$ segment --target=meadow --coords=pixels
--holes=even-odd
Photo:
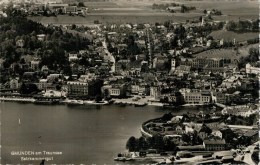
[[[156,23],[154,22],[162,23],[169,20],[173,22],[185,22],[186,20],[190,20],[199,19],[199,17],[203,15],[203,10],[206,9],[210,10],[215,8],[222,11],[223,16],[213,16],[214,20],[229,20],[248,19],[255,19],[259,17],[259,13],[258,2],[254,1],[228,2],[223,0],[215,1],[208,0],[198,1],[161,1],[159,2],[155,0],[145,1],[123,1],[107,2],[83,2],[90,10],[85,17],[75,16],[74,17],[65,15],[54,17],[30,17],[30,19],[40,22],[44,24],[48,23],[59,24],[80,24],[84,25],[93,24],[95,19],[102,23]],[[189,13],[171,13],[164,11],[152,10],[151,6],[154,3],[182,3],[188,6],[194,6],[198,9]]]
[[[214,49],[202,52],[194,55],[195,57],[206,58],[210,58],[208,57],[215,58],[229,58],[234,60],[235,59],[239,60],[242,56],[243,57],[250,55],[248,53],[250,48],[259,48],[259,46],[258,44],[254,44],[252,45],[244,46],[239,48],[238,51],[238,53],[234,48],[222,49]]]
[[[254,39],[258,37],[259,37],[259,33],[257,32],[238,33],[237,33],[230,31],[221,30],[217,31],[213,31],[210,35],[211,36],[215,39],[219,40],[224,39],[224,41],[233,41],[235,38],[237,42],[241,42],[246,41],[250,39]]]

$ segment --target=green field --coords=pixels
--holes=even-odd
[[[202,52],[194,55],[195,57],[206,58],[224,58],[237,59],[237,60],[241,58],[239,57],[243,57],[248,56],[249,49],[252,48],[259,48],[258,44],[253,44],[255,45],[251,45],[240,47],[238,51],[239,53],[232,48],[226,49],[215,49]]]
[[[249,39],[254,39],[258,37],[259,35],[260,34],[256,32],[240,33],[236,33],[231,31],[219,30],[220,31],[215,31],[210,34],[214,39],[218,39],[219,40],[224,39],[226,41],[233,41],[235,37],[236,41],[240,42],[247,41]]]
[[[57,24],[82,24],[84,25],[93,24],[94,20],[98,20],[102,23],[153,23],[157,22],[162,23],[169,20],[173,22],[184,22],[189,19],[190,20],[197,19],[203,15],[203,9],[209,9],[209,10],[214,8],[222,11],[223,16],[212,17],[216,20],[237,20],[240,18],[245,19],[258,18],[259,10],[257,1],[253,2],[249,1],[245,2],[244,1],[238,2],[227,2],[222,0],[214,1],[209,0],[201,1],[160,1],[160,3],[183,3],[188,6],[194,6],[198,9],[189,13],[171,13],[164,11],[152,10],[151,5],[159,2],[155,0],[132,1],[121,1],[119,0],[114,2],[84,2],[85,5],[90,9],[90,13],[87,14],[85,18],[84,17],[70,16],[44,17],[30,17],[30,19],[40,22],[44,24],[50,23]]]
[[[84,17],[76,16],[61,15],[56,17],[45,17],[41,16],[33,17],[29,17],[31,20],[39,22],[43,24],[47,24],[68,25],[74,24],[81,25],[89,25],[93,24],[94,20],[99,20],[100,23],[105,23],[103,24],[110,23],[156,23],[154,22],[162,23],[166,21],[170,20],[173,22],[182,22],[187,20],[188,19],[196,19],[201,15],[199,14],[193,13],[183,14],[179,14],[175,15],[170,13],[123,13],[116,13],[106,12],[104,13],[92,13],[88,14]]]

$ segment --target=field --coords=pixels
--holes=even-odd
[[[199,17],[199,15],[194,13],[195,14],[184,14],[174,15],[170,13],[118,13],[105,12],[103,13],[92,13],[88,14],[84,17],[76,16],[61,15],[56,17],[45,17],[41,16],[33,17],[29,17],[31,20],[39,22],[43,24],[67,25],[75,24],[78,25],[92,25],[94,22],[94,20],[99,20],[100,23],[153,23],[157,22],[162,23],[166,21],[170,20],[173,22],[182,22],[188,19],[194,19],[198,17]]]
[[[259,48],[258,44],[253,44],[255,45],[250,45],[242,47],[240,47],[238,51],[239,52],[237,55],[237,50],[236,52],[233,48],[225,49],[215,49],[202,52],[195,55],[194,56],[202,58],[210,58],[208,57],[217,58],[229,58],[234,60],[235,59],[239,60],[241,56],[242,57],[248,56],[248,52],[250,48]]]
[[[214,39],[218,39],[219,40],[224,39],[224,41],[233,41],[235,37],[236,41],[240,42],[247,41],[249,39],[254,39],[258,37],[259,35],[260,34],[256,32],[242,33],[237,33],[230,31],[218,30],[220,31],[215,31],[210,34]]]
[[[259,13],[258,2],[256,1],[227,2],[222,0],[214,1],[209,0],[199,1],[168,1],[146,0],[140,1],[128,0],[119,0],[114,2],[84,2],[85,5],[90,9],[88,13],[85,18],[76,16],[73,17],[69,16],[47,17],[30,17],[30,19],[40,22],[44,24],[48,23],[59,24],[81,24],[86,25],[93,24],[94,20],[98,20],[102,23],[153,23],[157,22],[162,23],[169,20],[173,22],[184,22],[189,19],[190,20],[197,19],[203,15],[203,9],[208,9],[209,10],[215,8],[222,11],[223,16],[218,16],[214,17],[214,20],[238,20],[239,18],[244,19],[258,18]],[[198,9],[189,13],[171,13],[164,11],[152,10],[151,6],[154,3],[182,3],[188,6],[194,6]]]

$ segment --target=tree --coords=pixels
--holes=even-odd
[[[161,135],[157,134],[151,138],[154,138],[154,141],[153,148],[160,150],[163,150],[164,149],[164,145],[163,138]]]
[[[28,83],[29,84],[22,83],[22,84],[19,91],[20,91],[21,94],[34,94],[38,92],[39,92],[39,91],[38,87],[34,84]]]
[[[164,114],[162,118],[163,121],[168,121],[172,119],[173,115],[170,113],[166,113],[168,114]]]
[[[148,144],[145,138],[141,136],[138,141],[139,141],[139,150],[147,150],[148,148]]]
[[[182,133],[182,141],[188,143],[190,143],[190,139],[191,140],[190,136],[184,133],[183,135]]]
[[[102,97],[100,95],[96,95],[95,99],[95,103],[96,101],[97,103],[102,101]]]
[[[174,151],[176,148],[176,146],[174,142],[168,138],[167,138],[162,139],[164,140],[164,150],[167,151]]]
[[[128,140],[126,144],[126,150],[127,148],[130,152],[135,151],[136,146],[137,142],[136,138],[133,136],[131,136]]]
[[[79,2],[77,6],[80,7],[85,7],[84,3],[83,2]]]

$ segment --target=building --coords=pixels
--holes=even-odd
[[[161,91],[159,87],[157,87],[153,86],[155,87],[150,87],[150,96],[154,98],[154,100],[159,100],[161,96]]]
[[[222,132],[218,130],[214,131],[210,134],[216,137],[219,137],[221,140],[223,137]]]
[[[231,115],[239,116],[248,117],[253,114],[258,112],[256,111],[255,111],[248,107],[244,107],[240,106],[236,107],[235,105],[235,107],[231,107],[225,108],[222,110],[222,114],[224,115],[228,114]]]
[[[251,66],[248,62],[248,64],[246,64],[246,73],[249,74],[254,74],[259,75],[260,71],[260,68],[255,67]]]
[[[45,65],[43,66],[42,66],[41,70],[44,74],[48,74],[49,70],[49,68]]]
[[[207,104],[211,102],[211,95],[208,91],[208,93],[204,92],[206,93],[198,92],[186,92],[184,95],[184,99],[185,103],[192,104]]]
[[[65,13],[66,9],[65,11],[66,7],[70,6],[68,4],[54,3],[50,3],[52,4],[48,4],[48,9],[49,7],[50,11],[60,13]]]
[[[33,62],[32,60],[30,64],[32,65],[30,66],[32,70],[37,71],[39,68],[40,61],[36,60],[33,60]]]
[[[69,13],[76,14],[77,12],[77,6],[66,6],[65,9],[65,13]]]
[[[126,86],[123,84],[115,84],[111,85],[106,85],[101,88],[101,90],[104,95],[105,96],[109,96],[113,98],[122,98],[126,96]]]
[[[68,97],[74,97],[72,98],[79,97],[77,98],[87,97],[88,95],[88,83],[84,82],[72,81],[68,82],[67,83],[68,93]]]
[[[180,76],[184,76],[185,74],[189,74],[191,70],[191,66],[183,65],[179,65],[181,66],[176,67],[174,74],[175,75]]]
[[[203,145],[207,151],[220,151],[225,150],[226,146],[226,144],[225,140],[213,139],[209,139],[211,140],[205,140],[203,141]]]
[[[19,83],[17,78],[13,79],[11,79],[9,83],[10,85],[10,89],[13,90],[17,90],[19,87]]]
[[[48,82],[54,82],[55,80],[59,80],[62,76],[62,74],[51,74],[47,76],[47,77]]]
[[[49,84],[50,86],[51,84],[52,83],[48,83],[47,79],[40,79],[38,84],[37,85],[38,89],[41,90],[46,90]]]
[[[40,41],[44,41],[46,39],[46,35],[44,34],[39,34],[38,36],[37,34],[37,39]]]
[[[175,7],[171,6],[166,9],[167,10],[173,13],[177,12],[181,12],[182,11],[182,7],[181,6],[177,6]]]
[[[75,54],[69,53],[69,62],[76,61],[78,61],[79,60],[78,55],[79,54]]]

